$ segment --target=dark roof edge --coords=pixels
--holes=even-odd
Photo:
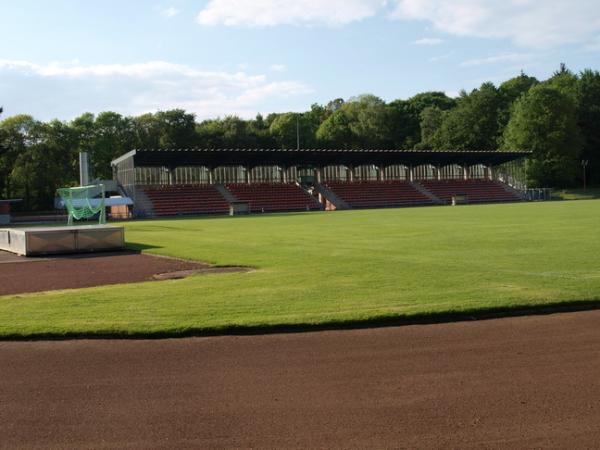
[[[119,162],[124,159],[135,154],[137,152],[265,152],[274,153],[278,152],[285,153],[300,153],[304,152],[323,153],[443,153],[466,154],[521,154],[525,155],[533,153],[530,151],[506,150],[426,150],[404,149],[288,149],[258,148],[182,148],[178,149],[174,148],[160,148],[156,149],[136,149],[131,151],[114,160],[113,162]]]

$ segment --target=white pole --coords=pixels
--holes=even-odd
[[[297,128],[296,126],[297,136],[297,150],[300,150],[300,140],[299,123],[299,116],[297,113],[296,118],[296,122]]]
[[[85,186],[89,185],[89,167],[88,152],[80,152],[79,155],[80,177],[80,186]]]

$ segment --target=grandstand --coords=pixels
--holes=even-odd
[[[507,183],[515,178],[511,169],[517,160],[527,156],[525,152],[503,151],[431,151],[425,150],[301,149],[294,150],[268,149],[169,149],[147,150],[132,150],[112,162],[114,178],[121,190],[134,200],[134,215],[138,217],[214,214],[226,214],[238,210],[251,213],[419,206],[451,203],[454,197],[459,196],[468,203],[520,201],[523,196]]]

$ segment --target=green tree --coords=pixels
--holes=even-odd
[[[420,115],[420,121],[421,141],[416,147],[420,149],[433,149],[438,147],[436,142],[437,134],[444,120],[446,112],[435,106],[431,106],[424,108]]]
[[[420,93],[410,98],[408,102],[412,107],[417,115],[417,116],[426,108],[434,106],[443,111],[449,110],[455,107],[457,102],[456,99],[449,97],[443,92],[435,91],[430,91],[428,92]]]
[[[330,113],[332,113],[338,110],[344,105],[345,101],[341,98],[337,98],[337,99],[332,100],[326,105],[325,109]]]
[[[22,207],[29,210],[52,209],[56,189],[60,186],[70,184],[74,176],[74,162],[73,154],[70,150],[77,144],[77,137],[67,124],[56,120],[48,123],[43,123],[35,120],[31,117],[22,115],[9,118],[0,124],[3,138],[2,146],[9,150],[3,154],[2,169],[3,173],[1,178],[8,197],[18,197],[24,200]],[[7,155],[11,159],[5,165]]]
[[[296,113],[292,112],[280,114],[273,118],[269,128],[270,136],[272,137],[277,148],[296,148],[299,134],[300,148],[310,148],[315,146],[316,141],[315,137],[321,112],[315,104],[313,108],[310,112],[304,113]]]
[[[577,86],[577,93],[578,121],[583,140],[583,144],[581,158],[589,162],[588,169],[590,183],[600,184],[600,74],[598,71],[586,70],[581,73]]]
[[[316,133],[317,137],[325,146],[343,148],[388,148],[394,146],[395,110],[378,97],[368,94],[351,99],[323,121]]]
[[[479,89],[473,90],[470,94],[462,93],[455,108],[449,111],[439,129],[436,136],[437,147],[456,150],[494,150],[498,148],[499,126],[498,116],[501,103],[500,94],[494,85],[488,82],[483,84]]]
[[[328,117],[319,127],[316,133],[316,137],[323,147],[336,148],[343,149],[352,147],[353,135],[350,126],[351,118],[347,111],[342,108],[340,108]]]
[[[571,97],[555,88],[544,85],[534,87],[516,101],[511,117],[504,134],[504,148],[509,149],[527,151],[531,151],[532,155],[527,166],[527,170],[529,181],[533,186],[552,187],[560,187],[573,184],[578,172],[578,166],[581,149],[581,138],[577,121],[576,106]]]
[[[180,109],[173,109],[175,110],[159,111],[154,115],[160,129],[160,133],[159,144],[161,148],[194,148],[198,142],[198,137],[196,133],[196,128],[195,115],[188,113]]]
[[[390,132],[391,147],[400,149],[403,148],[412,148],[420,142],[420,123],[418,110],[410,101],[402,100],[396,100],[390,103],[389,102],[390,118],[391,121]]]
[[[132,119],[135,138],[135,142],[134,147],[140,149],[156,149],[160,148],[161,130],[161,125],[153,113],[146,113]]]
[[[265,120],[259,114],[256,119],[252,121],[247,121],[235,116],[229,116],[223,119],[206,120],[197,125],[196,130],[200,146],[208,148],[243,148],[270,147],[273,145],[264,121]]]
[[[110,163],[113,159],[134,148],[136,141],[136,135],[133,120],[114,112],[101,112],[96,118],[94,122],[94,134],[92,142],[91,155],[91,171],[95,178],[108,179],[112,178],[112,171]]]
[[[348,108],[354,120],[351,121],[350,125],[354,138],[355,146],[362,148],[389,148],[393,146],[392,137],[392,129],[394,125],[394,120],[393,110],[385,104],[383,100],[373,95],[363,95],[352,101],[347,103],[343,108]]]
[[[510,115],[512,107],[515,101],[540,82],[534,77],[529,76],[522,72],[521,72],[519,76],[510,79],[500,85],[499,90],[501,101],[498,118],[499,124],[499,133],[501,136],[510,119]]]
[[[269,128],[265,119],[261,114],[257,114],[254,120],[247,121],[248,133],[249,135],[253,136],[254,142],[252,146],[260,148],[274,148],[276,145],[274,140],[270,133]]]
[[[288,149],[292,149],[297,147],[297,135],[300,134],[300,146],[306,146],[306,140],[309,129],[308,124],[301,113],[287,112],[289,113],[280,114],[273,118],[269,128],[270,134],[274,140],[277,148]]]
[[[8,198],[17,196],[16,189],[12,184],[11,174],[20,155],[26,152],[28,147],[36,143],[37,139],[36,134],[36,130],[38,123],[34,118],[28,115],[17,115],[5,119],[0,122],[0,148],[2,148],[0,155],[0,197],[6,197]]]
[[[570,96],[574,100],[576,101],[578,80],[578,76],[568,69],[564,63],[561,63],[559,68],[549,79],[544,82],[547,86],[554,88],[566,95]]]

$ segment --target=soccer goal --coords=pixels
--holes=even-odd
[[[68,212],[68,225],[71,226],[74,220],[87,220],[99,214],[99,224],[106,224],[105,194],[104,184],[86,186],[69,188],[63,188],[56,190]]]

